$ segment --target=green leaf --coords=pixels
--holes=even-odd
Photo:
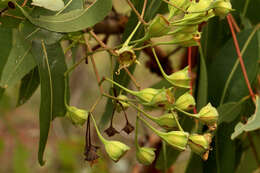
[[[237,137],[244,132],[247,132],[256,130],[260,128],[260,110],[259,112],[260,102],[258,95],[256,98],[256,108],[255,112],[248,120],[246,124],[242,124],[240,121],[235,127],[235,129],[231,136],[232,141],[233,140]]]
[[[110,0],[96,0],[88,7],[83,9],[79,9],[73,10],[69,12],[60,14],[59,15],[45,16],[42,15],[38,18],[30,16],[22,7],[17,4],[18,7],[23,13],[28,20],[35,25],[46,29],[51,31],[60,32],[73,32],[82,30],[93,26],[97,23],[104,19],[104,18],[110,11],[112,7],[112,1]]]
[[[199,172],[197,173],[203,172],[203,166],[202,168],[203,163],[202,165],[203,162],[200,156],[196,155],[198,154],[191,153],[190,159],[187,167],[185,171],[185,173],[190,173]]]
[[[32,51],[35,59],[37,63],[39,72],[41,87],[41,102],[39,115],[40,125],[40,138],[38,154],[38,160],[41,165],[44,165],[43,156],[47,140],[51,121],[56,117],[60,117],[65,116],[66,108],[64,103],[65,83],[64,74],[67,68],[66,67],[64,55],[60,45],[59,44],[47,45],[43,41],[39,42],[33,41],[33,47]]]
[[[241,103],[237,102],[230,102],[226,103],[222,105],[217,108],[219,115],[218,125],[219,124],[220,124],[224,122],[229,123],[235,120],[241,112],[242,106],[241,108]]]
[[[22,79],[28,72],[36,66],[34,59],[30,52],[31,48],[31,44],[23,39],[21,35],[16,29],[13,33],[13,47],[9,55],[6,63],[3,69],[1,78],[0,83],[0,87],[6,88],[12,86]]]
[[[20,88],[19,91],[19,97],[17,102],[17,106],[19,106],[23,104],[28,100],[30,99],[30,98],[36,90],[38,88],[40,81],[38,70],[38,68],[35,68],[29,72],[26,76],[24,76],[21,82]]]
[[[208,84],[207,69],[204,55],[201,47],[198,48],[201,49],[200,60],[199,72],[198,87],[197,91],[196,108],[199,110],[204,106],[207,104],[208,100]]]

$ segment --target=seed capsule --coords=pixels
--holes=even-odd
[[[171,28],[170,29],[170,24],[167,19],[163,16],[159,14],[153,19],[153,20],[149,26],[148,28],[147,35],[145,37],[151,38],[154,37],[159,37],[165,35],[169,32]]]
[[[133,51],[131,47],[127,46],[125,46],[120,49],[115,51],[118,54],[119,68],[117,73],[119,73],[122,68],[129,67],[130,65],[134,63],[138,63],[138,61],[137,61],[135,52]]]
[[[89,112],[85,110],[76,108],[77,107],[71,106],[67,106],[67,111],[66,116],[71,120],[74,125],[82,125],[86,122],[88,115]]]
[[[191,78],[190,78],[188,70],[188,66],[186,67],[185,68],[181,70],[171,74],[172,75],[166,76],[166,79],[175,86],[181,87],[184,88],[189,88],[190,86],[190,82]]]
[[[107,141],[107,139],[104,143],[105,147],[105,149],[111,159],[116,162],[122,157],[123,157],[123,156],[130,148],[126,145],[125,144],[118,141]]]
[[[195,100],[192,95],[188,92],[187,92],[181,96],[176,100],[175,105],[177,107],[182,110],[188,110],[192,109],[195,105],[195,103],[196,105]]]
[[[219,114],[218,113],[216,108],[214,107],[209,103],[204,107],[202,108],[198,114],[198,118],[202,121],[209,126],[215,126],[218,119]]]
[[[167,133],[163,133],[157,134],[170,145],[175,148],[182,151],[185,150],[188,142],[189,133],[180,131],[172,131]]]
[[[207,133],[203,135],[193,134],[192,133],[189,137],[188,145],[189,145],[192,151],[199,155],[204,159],[202,160],[206,160],[208,159],[208,155],[210,148],[210,144],[212,140],[212,135],[209,133]]]
[[[153,119],[152,120],[162,127],[169,130],[174,128],[177,127],[177,123],[175,119],[175,118],[172,113],[169,113],[165,114],[159,117],[157,117]],[[177,114],[174,112],[176,115],[177,118]]]
[[[136,155],[138,162],[144,165],[148,165],[152,164],[155,158],[155,148],[145,147],[137,147]]]

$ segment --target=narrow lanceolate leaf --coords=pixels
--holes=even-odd
[[[6,88],[12,86],[22,79],[28,72],[36,66],[34,59],[31,53],[30,52],[31,48],[31,44],[29,42],[25,41],[21,35],[18,31],[14,31],[13,34],[13,46],[11,51],[8,57],[6,64],[4,65],[0,81],[0,87]]]
[[[112,7],[112,1],[110,0],[95,0],[92,4],[87,7],[83,9],[79,9],[70,11],[66,13],[64,13],[57,15],[47,16],[33,17],[25,11],[22,7],[17,4],[18,7],[29,21],[33,24],[51,31],[60,32],[73,32],[82,30],[93,26],[97,23],[104,19],[104,18],[110,11]]]
[[[226,103],[222,105],[217,108],[219,115],[218,125],[219,124],[220,124],[224,122],[229,123],[235,120],[241,112],[241,103],[239,102],[230,102]]]
[[[32,70],[25,76],[23,78],[21,82],[20,88],[19,91],[19,97],[18,99],[17,106],[19,106],[23,104],[28,100],[30,99],[30,98],[36,90],[38,88],[40,81],[39,76],[38,69],[37,67]]]
[[[34,41],[33,44],[33,50],[32,48],[33,55],[37,63],[39,72],[41,88],[41,102],[39,115],[40,127],[40,138],[38,154],[38,160],[41,165],[44,165],[43,156],[48,137],[49,130],[51,122],[55,117],[61,116],[65,116],[66,110],[64,103],[65,83],[64,76],[63,76],[66,70],[66,66],[63,52],[59,44],[47,45],[42,41]]]
[[[0,53],[1,51],[0,56],[0,80],[1,78],[2,72],[5,65],[7,61],[9,53],[10,53],[12,46],[12,30],[4,28],[1,28],[0,26]],[[1,88],[0,86],[0,99],[4,92],[4,88]]]
[[[255,112],[248,120],[246,124],[244,124],[240,122],[235,126],[235,131],[232,133],[231,138],[232,139],[234,139],[244,132],[247,132],[256,130],[260,128],[260,113],[259,109],[260,107],[260,103],[259,96],[257,96],[256,99],[256,108]]]

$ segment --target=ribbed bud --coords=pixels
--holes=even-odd
[[[183,13],[183,11],[182,10],[186,10],[187,8],[190,4],[190,0],[169,0],[170,3],[176,5],[174,6],[173,6],[169,4],[168,3],[168,8],[170,13],[170,17],[178,15],[179,13]],[[181,10],[179,9],[183,9]],[[177,7],[179,8],[176,8]]]
[[[105,149],[111,159],[116,162],[122,157],[123,157],[123,156],[130,148],[126,145],[125,144],[118,141],[106,141],[104,142],[105,148]]]
[[[175,105],[177,107],[182,110],[189,110],[193,108],[194,108],[195,104],[196,106],[195,100],[191,94],[189,93],[191,92],[187,92],[181,96],[176,100]]]
[[[175,148],[182,151],[185,150],[188,142],[188,139],[189,133],[180,131],[170,131],[172,132],[157,134],[170,145]]]
[[[210,144],[212,140],[212,135],[209,133],[207,133],[203,135],[193,134],[192,133],[189,137],[188,145],[189,145],[192,151],[199,155],[204,159],[202,160],[206,160],[208,159],[208,155],[210,148]]]
[[[159,14],[152,20],[152,21],[148,28],[147,35],[150,38],[155,37],[159,37],[165,35],[169,32],[171,28],[170,29],[170,24],[167,19],[163,16]]]
[[[82,125],[86,122],[88,115],[89,112],[85,110],[76,108],[77,107],[71,106],[67,106],[67,111],[66,116],[71,120],[74,125]]]
[[[138,162],[144,165],[148,165],[152,164],[155,158],[155,151],[154,153],[155,149],[154,148],[144,147],[138,147],[136,153],[136,155]]]
[[[176,127],[177,127],[177,123],[173,114],[172,113],[169,113],[165,114],[159,117],[153,119],[154,123],[155,122],[162,127],[168,130],[172,129]],[[176,118],[177,116],[178,115],[174,112],[172,112],[176,114]]]
[[[167,75],[167,80],[175,86],[181,87],[184,88],[189,88],[190,86],[190,82],[191,78],[190,78],[188,70],[188,65],[187,67],[168,76]]]
[[[199,111],[198,116],[199,119],[209,126],[215,126],[218,119],[218,115],[219,116],[216,108],[214,107],[209,103]]]
[[[232,6],[230,2],[227,2],[223,0],[217,0],[213,2],[213,5],[214,11],[213,11],[215,14],[216,15],[223,19],[231,10],[232,12]]]

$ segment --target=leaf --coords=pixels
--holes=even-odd
[[[51,120],[52,120],[56,117],[60,117],[65,116],[66,110],[64,103],[65,83],[64,74],[67,68],[66,67],[64,55],[60,46],[58,43],[51,45],[45,45],[44,41],[38,42],[40,41],[33,41],[33,47],[32,51],[35,59],[37,63],[39,72],[41,87],[41,102],[39,115],[40,125],[40,139],[38,153],[38,160],[41,165],[44,165],[43,156],[44,152],[47,141]]]
[[[204,106],[207,104],[208,100],[208,84],[207,69],[205,60],[203,54],[202,48],[198,48],[202,50],[201,51],[202,55],[200,55],[200,61],[199,72],[198,87],[197,91],[196,108],[199,110]]]
[[[220,124],[224,122],[229,123],[235,120],[241,112],[241,103],[237,102],[230,102],[226,103],[222,105],[217,108],[219,115],[218,125],[219,124]]]
[[[51,31],[60,32],[73,32],[82,30],[93,26],[97,23],[104,19],[104,18],[110,11],[112,7],[112,1],[110,0],[95,0],[90,6],[84,9],[79,9],[70,11],[70,12],[59,14],[60,15],[44,16],[42,15],[38,18],[30,16],[22,7],[17,4],[18,7],[29,21],[35,25],[46,29]]]
[[[39,77],[38,68],[34,68],[34,69],[30,71],[27,75],[22,78],[24,79],[22,79],[19,91],[19,97],[17,102],[17,106],[19,106],[23,104],[28,100],[30,99],[30,98],[36,90],[38,88],[40,81]]]
[[[25,146],[19,142],[17,142],[15,148],[14,146],[13,163],[13,173],[27,173],[31,172],[29,171],[30,169],[28,164],[29,162],[28,163],[29,157],[29,152]]]
[[[16,29],[13,33],[13,47],[9,55],[6,63],[3,69],[1,78],[0,83],[0,87],[5,88],[12,86],[22,79],[28,72],[36,66],[34,59],[30,52],[31,48],[31,44],[23,39],[21,35]]]
[[[257,96],[256,99],[256,108],[255,112],[248,120],[246,124],[242,124],[240,121],[235,127],[235,129],[231,136],[232,141],[233,140],[237,137],[244,132],[247,132],[256,130],[260,128],[260,113],[259,109],[260,105],[259,96]]]

